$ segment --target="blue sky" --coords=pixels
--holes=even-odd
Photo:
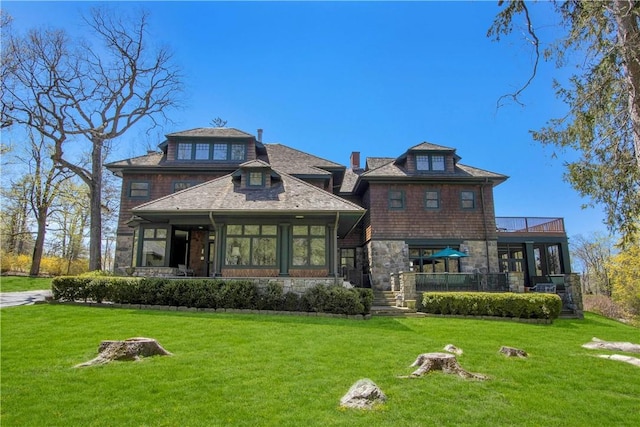
[[[138,129],[120,139],[110,161],[142,154],[147,148],[161,142],[162,134],[209,125],[216,116],[228,120],[228,125],[254,134],[257,128],[264,129],[264,142],[278,142],[348,166],[351,151],[359,151],[363,160],[367,157],[398,157],[408,148],[425,141],[456,148],[462,163],[510,176],[509,180],[495,188],[496,216],[564,217],[568,236],[604,231],[602,208],[580,209],[586,202],[563,179],[563,162],[576,156],[538,145],[528,131],[540,129],[549,119],[562,116],[567,108],[553,95],[552,78],[563,79],[568,75],[550,63],[542,64],[537,78],[521,98],[524,106],[512,103],[496,108],[499,97],[516,89],[526,80],[533,64],[533,54],[517,27],[512,36],[497,43],[485,36],[499,9],[496,2],[113,2],[110,3],[123,12],[142,6],[151,11],[151,40],[170,47],[185,76],[184,108],[171,114],[174,122],[150,137]],[[82,2],[17,2],[4,0],[1,7],[14,18],[14,28],[19,31],[41,26],[61,27],[76,35],[82,35],[79,14],[96,3]],[[557,19],[546,2],[531,5],[539,35],[547,40],[558,32]]]

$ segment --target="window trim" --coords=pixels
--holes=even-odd
[[[225,243],[223,264],[225,268],[254,269],[271,269],[276,268],[279,264],[279,244],[278,229],[276,225],[272,224],[227,224],[225,232]],[[257,247],[256,242],[259,239],[275,239],[274,258],[274,264],[264,264],[254,263],[255,251]],[[234,264],[228,262],[230,256],[236,256],[232,254],[233,243],[234,239],[247,239],[249,247],[248,260],[248,264]],[[240,234],[233,232],[229,233],[229,227],[240,227]],[[253,233],[245,228],[258,226],[258,234]],[[263,227],[275,227],[274,233],[265,232]],[[228,253],[231,251],[230,255]]]
[[[405,210],[406,206],[405,190],[389,189],[387,194],[388,198],[388,210]],[[393,206],[392,201],[400,201],[400,206]],[[399,193],[400,198],[392,197],[392,193]]]
[[[227,141],[209,141],[205,142],[197,141],[191,141],[187,142],[183,141],[176,142],[175,160],[183,162],[242,162],[246,161],[248,148],[246,143]],[[207,158],[197,158],[197,145],[208,145],[208,153]],[[225,158],[214,158],[216,152],[215,147],[216,145],[225,146]],[[180,158],[180,145],[190,146],[189,157]],[[242,147],[242,158],[234,158],[233,146]]]
[[[141,200],[150,198],[151,190],[151,182],[148,180],[133,180],[129,182],[128,188],[127,195],[129,199],[136,199]],[[132,195],[132,191],[134,191],[133,186],[136,184],[146,184],[146,195]],[[136,191],[141,191],[141,189],[136,189]]]
[[[422,172],[446,172],[446,155],[442,154],[415,154],[415,166],[417,171]],[[442,158],[442,169],[434,169],[434,157]],[[422,164],[426,163],[427,168],[422,168],[418,166],[422,163]],[[419,161],[419,158],[424,158],[424,160]]]
[[[260,188],[265,186],[266,179],[265,178],[265,173],[261,171],[252,171],[250,170],[246,172],[246,186],[252,188]],[[253,174],[260,175],[260,183],[258,184],[252,184],[251,175]]]
[[[425,190],[424,195],[424,209],[429,210],[439,210],[441,207],[441,197],[440,190]],[[430,201],[434,201],[438,202],[436,207],[432,207],[428,206],[428,202]],[[428,193],[435,193],[436,197],[437,198],[433,199],[431,199],[427,197]]]
[[[466,210],[472,210],[476,209],[476,192],[472,190],[461,190],[460,195],[460,203],[461,209]],[[464,198],[465,193],[473,195],[471,199],[468,199]],[[469,202],[470,200],[472,204],[472,206],[465,206],[465,202]]]
[[[291,240],[290,269],[320,269],[327,268],[330,260],[329,247],[329,231],[326,225],[318,224],[298,224],[291,227]],[[305,239],[307,259],[305,264],[298,264],[294,263],[295,251],[295,247],[294,243],[295,239]],[[313,246],[312,244],[313,240],[321,240],[322,238],[324,249],[324,260],[323,264],[312,264],[312,258]],[[307,227],[307,234],[294,234],[295,227]],[[324,234],[313,234],[312,227],[322,227],[324,231]]]

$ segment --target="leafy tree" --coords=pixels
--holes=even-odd
[[[611,272],[611,281],[613,285],[612,294],[612,299],[621,305],[633,316],[640,316],[640,245],[637,238],[635,242],[627,246],[616,255],[612,257],[609,264],[609,268]]]
[[[19,255],[28,253],[33,247],[33,237],[30,228],[31,217],[30,214],[28,194],[29,183],[27,177],[22,177],[18,181],[10,182],[6,182],[3,178],[2,193],[2,208],[0,211],[0,227],[2,251],[5,253],[13,253]]]
[[[33,129],[52,142],[54,147],[53,158],[56,164],[75,173],[89,187],[90,209],[89,270],[101,270],[103,165],[105,148],[113,141],[138,124],[158,125],[158,118],[167,119],[168,110],[177,105],[177,97],[181,89],[181,76],[168,50],[162,48],[153,50],[149,47],[148,14],[143,12],[130,19],[119,9],[95,8],[84,20],[89,30],[87,37],[93,37],[100,45],[92,46],[83,41],[73,41],[64,30],[31,30],[23,37],[9,30],[3,32],[3,61],[0,69],[3,102],[2,123]],[[87,167],[77,162],[78,144],[88,142],[90,161]],[[74,144],[75,150],[68,149]]]
[[[556,67],[563,67],[573,61],[578,70],[569,80],[567,88],[554,81],[557,96],[569,106],[569,112],[565,117],[551,119],[543,129],[532,132],[533,138],[543,144],[552,144],[561,148],[571,148],[580,153],[580,158],[567,164],[566,178],[581,195],[589,197],[593,203],[602,203],[606,208],[606,223],[612,231],[620,231],[625,242],[634,238],[640,211],[640,2],[632,0],[594,1],[557,1],[553,3],[555,11],[559,16],[565,33],[543,50],[526,2],[519,0],[497,2],[502,7],[487,35],[496,39],[511,33],[518,17],[523,17],[529,41],[535,49],[535,60],[531,75],[521,88],[508,96],[519,103],[518,97],[535,78],[540,57],[556,59]]]

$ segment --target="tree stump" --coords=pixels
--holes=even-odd
[[[447,353],[425,353],[419,355],[411,367],[419,366],[420,367],[407,377],[403,378],[418,378],[434,370],[440,370],[444,373],[449,374],[455,374],[466,379],[473,379],[484,380],[488,378],[487,376],[475,373],[471,373],[463,369],[459,364],[455,355]]]
[[[135,337],[120,341],[106,340],[101,342],[98,348],[98,356],[90,361],[75,366],[82,367],[104,364],[116,360],[129,360],[138,361],[142,357],[147,357],[157,355],[173,355],[163,348],[154,338]]]
[[[528,354],[523,350],[511,347],[503,346],[502,346],[499,351],[501,353],[507,356],[508,357],[516,357],[527,358]]]
[[[377,404],[383,404],[386,400],[386,396],[382,391],[372,380],[366,378],[360,380],[353,384],[345,396],[343,396],[340,402],[340,406],[349,408],[362,409],[372,409]]]
[[[448,352],[451,353],[458,355],[462,355],[463,354],[463,350],[457,347],[452,344],[447,344],[443,349]]]

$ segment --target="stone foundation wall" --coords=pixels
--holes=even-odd
[[[131,266],[132,260],[133,233],[129,234],[118,234],[116,237],[116,249],[114,259],[114,270],[117,274],[122,268],[124,268]]]
[[[497,241],[489,241],[488,244],[484,241],[472,241],[468,240],[463,242],[461,246],[467,248],[469,257],[462,258],[460,259],[461,267],[461,272],[466,273],[477,273],[475,272],[486,273],[488,272],[495,273],[499,272]],[[487,259],[487,247],[488,247],[489,259]]]
[[[369,264],[372,289],[384,291],[391,290],[390,273],[398,274],[401,271],[409,271],[409,261],[408,246],[402,241],[392,240],[394,241],[370,241],[366,247],[367,259]]]

